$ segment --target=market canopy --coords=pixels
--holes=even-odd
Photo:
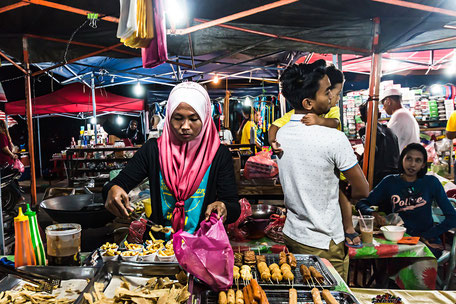
[[[65,86],[61,89],[50,94],[35,98],[32,105],[34,115],[71,113],[84,113],[93,111],[92,102],[91,90],[80,83]],[[97,113],[102,112],[135,112],[144,110],[144,103],[143,99],[137,99],[125,97],[110,93],[103,89],[97,89],[95,92],[96,107]],[[9,115],[25,115],[26,111],[25,100],[10,102],[5,104],[5,112]]]

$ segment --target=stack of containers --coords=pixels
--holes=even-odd
[[[428,103],[429,105],[429,111],[430,115],[429,116],[429,120],[438,120],[439,118],[438,105],[436,100],[434,99],[430,99]]]
[[[445,100],[443,97],[442,97],[437,99],[437,104],[439,120],[442,121],[446,120]]]
[[[446,99],[444,103],[445,107],[445,114],[446,120],[449,120],[450,117],[452,112],[454,111],[454,101],[450,99]]]

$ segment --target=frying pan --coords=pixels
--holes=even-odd
[[[41,202],[40,207],[55,221],[59,223],[78,223],[84,228],[97,228],[105,226],[109,222],[113,220],[114,216],[106,209],[105,209],[101,194],[83,194],[79,195],[75,195],[55,197],[44,200]]]

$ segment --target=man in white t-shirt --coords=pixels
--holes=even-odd
[[[277,134],[277,139],[283,151],[278,160],[280,180],[283,188],[287,213],[287,218],[283,230],[285,243],[291,252],[305,254],[314,254],[329,260],[345,279],[348,273],[348,256],[345,252],[344,243],[344,232],[341,211],[339,203],[339,171],[342,171],[352,186],[352,198],[359,198],[368,196],[368,184],[358,164],[357,159],[346,136],[339,130],[318,125],[307,126],[301,122],[301,118],[308,113],[319,115],[327,113],[330,108],[330,82],[323,68],[302,64],[289,67],[281,76],[282,92],[295,111],[289,123],[282,127]]]
[[[391,129],[398,139],[399,149],[400,153],[409,143],[420,143],[419,126],[416,120],[410,111],[402,107],[402,93],[397,89],[388,89],[381,94],[380,100],[385,110],[391,117],[387,125],[387,127]]]

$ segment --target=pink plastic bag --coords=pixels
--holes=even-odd
[[[204,221],[200,223],[200,228],[195,235],[182,231],[182,230],[173,235],[173,244],[175,255],[182,268],[210,286],[214,290],[218,291],[222,290],[226,290],[232,285],[233,279],[234,254],[224,227],[222,220],[218,220],[216,215],[212,214],[208,222]]]
[[[275,177],[278,173],[279,169],[277,164],[271,158],[269,152],[263,151],[258,153],[254,156],[248,158],[244,170],[244,176],[246,179],[263,178],[270,178]]]
[[[21,173],[23,173],[25,169],[24,170],[24,166],[22,162],[18,159],[16,159],[13,164],[13,168],[18,170]]]
[[[228,234],[230,238],[237,241],[241,241],[246,240],[247,233],[244,229],[239,229],[239,225],[244,222],[244,220],[248,217],[252,215],[251,205],[250,204],[247,199],[243,198],[239,201],[241,208],[241,212],[240,216],[237,221],[233,223],[228,225]]]

